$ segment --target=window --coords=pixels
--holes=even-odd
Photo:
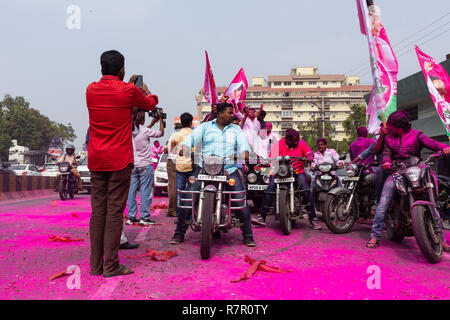
[[[292,116],[292,111],[282,111],[282,117],[285,118],[292,118],[293,114]]]
[[[284,82],[285,87],[286,86],[290,86],[291,84],[291,82]]]
[[[274,86],[281,86],[281,82],[274,82]]]
[[[328,81],[323,81],[323,85],[328,85]]]
[[[309,85],[315,85],[318,83],[315,81],[311,81],[310,80]]]
[[[284,97],[289,97],[290,95],[290,93],[289,92],[285,92],[284,95]]]
[[[296,85],[300,86],[304,84],[303,83],[302,81],[298,81],[297,80]]]
[[[259,92],[254,92],[253,95],[255,97],[260,97],[261,95],[261,93]]]
[[[282,129],[289,129],[293,127],[293,122],[282,122]]]

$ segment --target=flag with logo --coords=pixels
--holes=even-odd
[[[361,31],[366,36],[368,40],[370,60],[373,80],[373,86],[369,103],[367,109],[367,113],[369,116],[368,130],[373,134],[378,132],[383,115],[387,118],[392,112],[397,111],[397,85],[398,63],[381,20],[380,9],[376,6],[372,0],[356,0]]]
[[[246,98],[246,92],[248,85],[247,79],[244,71],[242,67],[228,87],[224,94],[224,97],[226,94],[229,98],[228,102],[235,104],[233,105],[238,105],[239,100],[240,101],[244,102]],[[242,113],[242,108],[243,102],[241,105],[241,111]]]
[[[415,46],[417,56],[429,90],[430,95],[447,134],[450,138],[450,78],[448,74],[442,66],[437,61],[420,50],[418,46]]]
[[[213,75],[211,68],[207,51],[205,51],[206,57],[206,68],[205,73],[204,92],[204,96],[205,100],[211,103],[211,105],[219,103],[218,102],[218,98],[217,91]]]

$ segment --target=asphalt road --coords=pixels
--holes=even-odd
[[[380,247],[375,250],[364,248],[371,227],[367,225],[357,225],[352,233],[343,235],[332,234],[322,222],[323,230],[315,231],[308,227],[307,221],[299,221],[290,236],[282,236],[279,224],[269,215],[267,228],[254,227],[254,234],[257,245],[256,249],[243,246],[239,228],[233,230],[213,242],[212,258],[207,261],[201,260],[199,252],[200,234],[189,230],[184,243],[176,246],[168,244],[175,227],[174,218],[165,217],[165,209],[152,211],[152,216],[161,226],[144,227],[126,226],[126,234],[130,241],[139,243],[140,247],[135,250],[120,250],[119,255],[122,263],[133,269],[135,274],[107,279],[89,274],[89,242],[88,229],[91,210],[89,196],[85,194],[77,195],[74,200],[62,201],[56,195],[52,197],[28,199],[16,202],[0,202],[0,299],[194,299],[206,300],[215,299],[235,300],[290,299],[450,299],[450,256],[447,252],[439,264],[429,264],[420,253],[414,238],[407,238],[400,244],[389,242],[384,234]],[[250,265],[244,260],[246,255],[255,259],[267,261],[268,265],[292,271],[288,273],[270,273],[258,271],[249,280],[232,283],[243,275]],[[154,261],[147,257],[132,257],[145,253],[147,247],[157,251],[177,250],[178,255],[166,261]],[[50,236],[65,236],[84,239],[79,242],[49,242]],[[66,270],[70,266],[81,273],[50,280],[51,275]],[[155,198],[154,203],[168,200],[163,198]],[[446,239],[450,242],[450,232],[445,232]]]

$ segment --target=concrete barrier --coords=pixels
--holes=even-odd
[[[0,175],[0,200],[14,200],[32,196],[40,196],[48,194],[48,195],[52,194],[56,181],[55,177],[38,176],[12,175]]]

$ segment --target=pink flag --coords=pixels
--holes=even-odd
[[[215,83],[212,71],[210,65],[208,54],[206,50],[205,49],[206,59],[205,81],[204,84],[204,96],[205,100],[211,103],[211,105],[219,103],[218,102],[218,97]]]
[[[229,102],[235,104],[233,105],[237,105],[239,101],[245,101],[246,97],[246,90],[248,86],[248,84],[246,76],[244,72],[243,68],[241,68],[227,89],[224,94],[224,97],[226,94],[229,98]]]
[[[367,36],[369,48],[370,62],[372,71],[373,83],[372,91],[369,103],[366,111],[369,116],[369,121],[368,128],[370,133],[376,133],[379,129],[380,120],[383,114],[387,117],[397,109],[397,85],[398,63],[389,41],[386,31],[382,22],[379,8],[374,4],[372,0],[356,0],[361,32]]]
[[[445,70],[436,60],[422,52],[416,45],[415,47],[420,65],[424,75],[429,91],[431,97],[438,112],[439,116],[448,136],[450,137],[450,78]]]

